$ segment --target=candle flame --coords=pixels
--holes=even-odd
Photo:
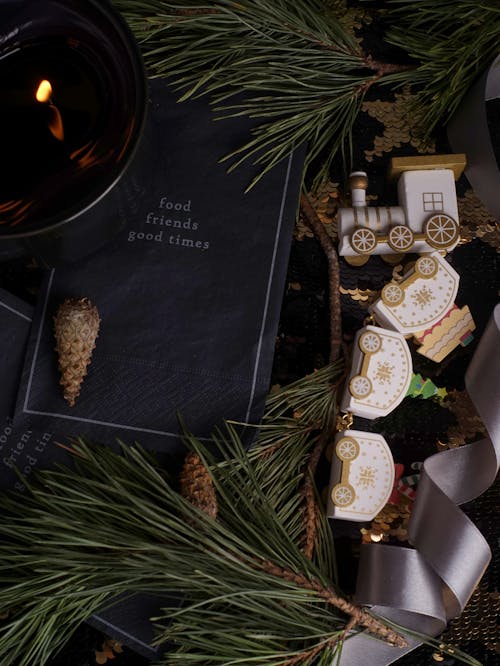
[[[36,99],[38,102],[45,103],[49,101],[52,95],[52,88],[51,83],[47,80],[42,80],[38,86],[37,90],[35,94]]]
[[[48,127],[53,136],[60,141],[64,141],[64,128],[60,112],[56,106],[51,101],[53,89],[50,81],[44,79],[39,84],[35,93],[35,97],[38,102],[47,104],[48,102],[49,116]]]

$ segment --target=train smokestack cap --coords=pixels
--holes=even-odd
[[[368,178],[366,172],[360,171],[355,171],[350,174],[349,178],[349,182],[351,190],[356,189],[361,189],[366,190],[368,186]]]

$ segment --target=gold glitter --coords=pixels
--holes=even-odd
[[[339,289],[341,294],[347,295],[354,301],[359,303],[360,305],[368,307],[372,303],[375,301],[378,296],[379,292],[375,290],[367,289],[361,289],[357,288],[353,289],[346,289],[343,287],[341,285]]]
[[[446,398],[441,404],[450,410],[455,416],[457,423],[449,427],[447,433],[447,444],[438,441],[439,450],[446,448],[454,448],[464,445],[468,439],[470,441],[478,438],[478,436],[487,436],[486,429],[469,396],[467,391],[449,390]]]
[[[493,593],[488,592],[486,583],[481,583],[476,589],[472,595],[461,616],[452,620],[448,629],[442,638],[448,643],[459,645],[472,640],[481,641],[490,652],[498,652],[499,647],[497,619],[500,613],[500,599]],[[446,651],[451,654],[451,648],[447,647]]]
[[[398,505],[386,504],[372,522],[370,528],[361,528],[362,540],[363,543],[384,542],[394,541],[407,542],[407,531],[411,508],[409,501],[406,497],[401,496]]]
[[[372,150],[364,150],[367,162],[371,162],[375,156],[380,157],[385,153],[391,152],[395,148],[399,148],[404,144],[409,143],[421,153],[435,153],[435,147],[434,143],[425,144],[416,134],[418,125],[416,116],[409,108],[410,103],[414,100],[414,96],[406,89],[401,93],[396,93],[394,102],[390,102],[378,100],[371,102],[364,102],[361,109],[366,112],[372,117],[380,121],[385,126],[383,136],[375,136]]]
[[[442,654],[438,653],[433,653],[432,657],[434,661],[439,662],[440,662],[444,661],[444,657]]]
[[[467,243],[475,238],[479,238],[493,247],[500,252],[500,224],[493,218],[473,191],[470,189],[465,192],[464,197],[459,197],[457,201],[460,221],[460,235],[462,244]]]

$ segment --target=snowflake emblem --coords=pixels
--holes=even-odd
[[[375,374],[375,379],[382,384],[386,384],[391,381],[394,368],[395,367],[387,362],[377,362],[377,368]]]
[[[413,295],[413,301],[416,306],[420,306],[422,309],[429,304],[435,298],[432,292],[428,287],[424,285],[417,291]]]
[[[375,487],[376,472],[377,472],[376,468],[369,466],[364,466],[366,467],[361,467],[359,473],[357,481],[360,486],[364,488],[371,488]]]

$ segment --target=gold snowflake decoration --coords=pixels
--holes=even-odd
[[[416,306],[420,306],[422,309],[431,303],[431,301],[435,298],[430,288],[424,285],[417,291],[413,295],[413,301]]]
[[[366,466],[360,468],[358,479],[358,484],[362,487],[367,488],[375,486],[376,468],[370,466]]]
[[[380,383],[385,384],[389,382],[392,378],[392,374],[395,367],[387,362],[380,362],[380,360],[377,364],[377,369],[375,373],[375,377]]]

